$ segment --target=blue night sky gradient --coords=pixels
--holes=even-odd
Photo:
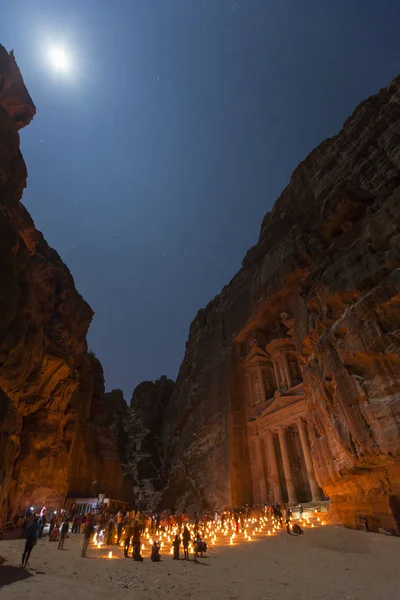
[[[77,287],[96,313],[89,334],[89,345],[104,365],[107,388],[122,387],[128,400],[138,382],[165,374],[175,378],[183,357],[189,326],[198,309],[206,305],[235,274],[247,249],[257,241],[261,221],[287,183],[294,168],[323,139],[336,133],[358,103],[394,78],[400,70],[400,2],[363,0],[159,0],[14,0],[1,7],[0,42],[14,51],[38,112],[33,122],[22,134],[22,148],[29,174],[24,202],[49,243],[56,248],[73,273]],[[71,76],[56,76],[45,64],[48,39],[63,43],[71,49],[75,69]]]

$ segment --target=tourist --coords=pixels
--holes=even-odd
[[[50,537],[53,529],[56,524],[57,520],[56,514],[55,512],[52,516],[50,523],[49,532],[49,540],[50,542]]]
[[[94,532],[94,527],[92,519],[90,520],[89,520],[85,528],[84,536],[81,554],[82,557],[86,557],[87,548],[88,548],[90,540]]]
[[[31,511],[30,508],[26,513],[25,518],[22,525],[21,532],[21,536],[22,538],[26,538],[26,532],[30,525],[33,523],[34,519],[34,515]]]
[[[303,514],[303,508],[302,504],[299,504],[298,509],[300,519],[301,518]]]
[[[60,531],[59,524],[56,522],[55,526],[54,526],[50,535],[49,536],[49,542],[54,542],[58,540],[58,535],[59,537]]]
[[[39,534],[39,538],[42,538],[43,533],[47,520],[46,513],[45,515],[44,511],[40,519],[40,525]]]
[[[60,533],[61,537],[57,548],[63,550],[64,542],[67,536],[69,529],[69,521],[67,516],[65,520],[62,525]]]
[[[141,531],[140,526],[138,521],[135,521],[135,523],[133,527],[133,542],[132,540],[133,548],[133,553],[132,557],[134,561],[143,561],[143,557],[142,557],[140,552],[141,550],[141,541],[140,537],[141,535]]]
[[[130,521],[128,521],[125,526],[124,533],[124,555],[127,559],[128,557],[130,543],[130,539],[132,536],[132,526]]]
[[[295,535],[299,535],[304,533],[303,529],[296,523],[295,523],[292,528],[293,532]]]
[[[75,515],[73,522],[72,531],[72,533],[80,533],[80,529],[82,521],[82,517],[79,515]]]
[[[117,529],[117,543],[119,546],[121,538],[123,529],[124,527],[124,523],[121,516],[121,519],[118,520]]]
[[[83,514],[82,518],[81,519],[81,527],[80,532],[83,533],[84,533],[86,524],[88,520],[88,518],[86,514]]]
[[[197,559],[200,552],[200,557],[203,557],[203,552],[205,553],[207,550],[207,546],[205,542],[201,538],[200,534],[198,532],[197,537],[195,544],[195,554]]]
[[[179,560],[180,556],[180,550],[181,540],[178,534],[176,534],[173,543],[173,554],[174,552],[173,559],[175,560]]]
[[[106,545],[111,545],[113,544],[114,532],[114,522],[113,518],[110,518],[107,524],[106,535]]]
[[[26,529],[26,541],[24,551],[22,557],[22,566],[26,566],[30,556],[32,550],[34,546],[37,542],[39,531],[40,526],[39,525],[37,516],[35,516],[33,520]]]
[[[190,536],[190,532],[187,526],[185,525],[182,536],[184,551],[184,558],[185,560],[189,560],[189,550]]]
[[[151,556],[151,561],[154,562],[160,562],[161,560],[160,551],[160,547],[158,541],[154,541],[154,543],[152,547]]]

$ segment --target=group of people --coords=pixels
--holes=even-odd
[[[131,558],[135,561],[144,561],[141,552],[141,537],[145,531],[149,531],[151,535],[173,531],[175,535],[172,544],[173,559],[179,560],[182,545],[185,560],[190,560],[189,549],[192,541],[195,558],[202,556],[207,550],[207,543],[201,538],[198,514],[194,513],[193,522],[193,541],[189,526],[189,518],[185,513],[173,514],[162,513],[147,514],[139,511],[111,514],[105,511],[99,513],[86,515],[77,513],[69,514],[65,511],[61,514],[53,513],[49,514],[49,541],[58,541],[58,549],[63,550],[68,533],[83,533],[81,556],[85,558],[90,541],[95,533],[107,546],[123,543],[124,555],[127,559],[131,550]],[[206,512],[202,515],[202,522],[204,526],[212,521],[223,526],[227,522],[233,523],[237,533],[244,528],[244,522],[253,517],[272,517],[282,526],[285,518],[287,533],[296,535],[304,533],[298,523],[292,524],[292,510],[284,503],[266,504],[252,506],[232,507],[222,511]],[[23,567],[28,561],[32,550],[38,539],[42,537],[47,520],[46,514],[43,508],[39,518],[28,509],[23,525],[26,541],[22,559]],[[151,552],[151,561],[156,562],[161,560],[160,543],[156,540],[153,544]],[[297,508],[300,516],[304,513],[301,503]]]
[[[34,514],[30,508],[26,514],[22,526],[22,534],[25,538],[25,545],[22,557],[22,566],[26,566],[32,551],[38,540],[42,538],[47,519],[46,515],[43,511],[39,516]],[[49,527],[49,542],[58,542],[58,549],[63,551],[65,541],[70,531],[72,520],[72,530],[74,527],[74,521],[69,514],[65,512],[62,517],[58,517],[57,513],[53,513],[50,520]],[[81,555],[86,556],[86,551],[95,528],[92,522],[89,519],[84,531],[84,538]]]

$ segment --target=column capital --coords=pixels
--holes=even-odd
[[[284,434],[285,432],[288,428],[286,425],[279,425],[275,427],[278,434]]]

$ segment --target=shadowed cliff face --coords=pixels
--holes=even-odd
[[[93,315],[92,310],[77,292],[71,274],[56,252],[50,248],[20,201],[26,182],[26,167],[19,149],[19,129],[30,122],[36,112],[13,56],[0,45],[0,521],[12,511],[30,504],[62,505],[69,486],[68,482],[72,448],[81,423],[91,417],[93,378],[93,366],[87,353],[86,334]],[[121,469],[119,457],[113,439],[116,468]],[[85,476],[92,481],[96,478],[96,468]]]
[[[80,384],[72,403],[77,403],[77,415],[74,432],[74,440],[70,455],[69,465],[68,492],[71,497],[78,496],[93,497],[103,493],[109,498],[132,501],[133,497],[131,477],[124,472],[124,466],[127,462],[126,453],[126,446],[128,439],[125,428],[128,417],[128,408],[120,390],[114,390],[108,394],[104,392],[104,376],[102,367],[99,361],[89,354],[81,371]]]
[[[400,234],[400,81],[399,77],[388,87],[361,104],[345,124],[340,134],[317,147],[295,171],[288,186],[263,221],[258,244],[249,250],[237,275],[205,309],[200,311],[191,326],[185,354],[172,399],[167,408],[164,436],[165,462],[169,477],[163,498],[167,506],[221,506],[236,502],[251,501],[250,469],[247,444],[245,407],[245,382],[241,360],[245,354],[246,341],[258,331],[268,332],[273,329],[281,313],[288,312],[295,318],[293,335],[303,368],[309,436],[318,483],[332,500],[333,514],[347,525],[356,526],[359,514],[369,514],[376,527],[382,525],[393,530],[399,527],[400,471]]]
[[[164,416],[174,388],[174,382],[163,375],[156,382],[144,381],[136,387],[133,393],[129,410],[128,427],[130,443],[127,448],[129,460],[129,471],[132,475],[133,479],[135,502],[145,509],[157,509],[164,480],[162,434],[165,425]]]

